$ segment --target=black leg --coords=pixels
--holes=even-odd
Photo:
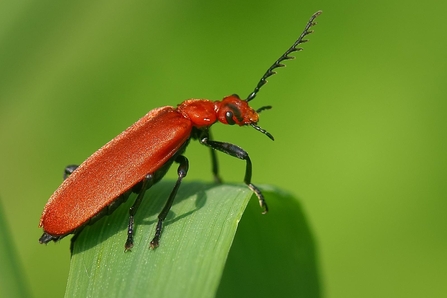
[[[212,148],[210,148],[212,165],[212,169],[213,177],[215,182],[220,184],[221,182],[222,184],[222,180],[219,175],[218,170],[218,164],[216,151]]]
[[[189,163],[187,158],[181,155],[176,158],[175,162],[179,163],[178,172],[178,179],[164,207],[158,216],[158,220],[156,228],[155,236],[150,243],[150,248],[154,249],[158,247],[161,236],[163,225],[163,221],[165,220],[168,213],[171,208],[177,192],[180,186],[182,180],[187,174],[189,166]]]
[[[54,236],[53,236],[45,232],[44,232],[40,238],[39,239],[39,243],[42,244],[46,244],[51,241],[53,241],[55,242],[59,240],[64,237]],[[79,166],[75,165],[69,165],[64,169],[64,173],[63,178],[64,180],[68,178],[68,176]],[[72,241],[71,247],[73,247],[73,238]]]
[[[137,210],[141,203],[145,193],[147,189],[149,189],[154,183],[154,176],[151,174],[147,174],[149,175],[146,175],[142,182],[140,190],[136,199],[134,203],[129,210],[129,222],[128,226],[127,239],[125,245],[125,251],[129,251],[133,247],[134,225],[134,217],[137,211]]]
[[[45,232],[44,232],[40,238],[39,239],[39,243],[42,244],[46,244],[51,241],[53,241],[55,242],[62,238],[62,237],[57,236],[53,236]]]
[[[63,176],[64,180],[68,178],[68,176],[70,176],[74,171],[75,170],[78,168],[78,165],[70,165],[66,166],[66,167],[64,171],[64,175]]]
[[[207,132],[203,132],[203,134],[200,139],[200,143],[209,147],[212,149],[218,150],[232,156],[246,161],[246,168],[244,180],[245,184],[255,193],[258,198],[259,202],[264,214],[268,212],[268,207],[265,201],[264,197],[262,193],[255,185],[251,183],[252,171],[252,164],[250,159],[248,153],[241,148],[235,145],[228,143],[209,140],[209,136]]]

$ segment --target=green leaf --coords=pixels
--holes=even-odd
[[[10,231],[4,215],[2,203],[0,199],[0,233],[1,237],[0,246],[0,294],[1,297],[30,297],[29,286],[25,275],[23,272],[22,267],[19,261]]]
[[[317,262],[316,250],[313,237],[298,200],[286,192],[271,187],[263,186],[263,192],[267,199],[270,210],[267,215],[260,214],[257,200],[251,199],[238,228],[237,233],[228,258],[218,292],[218,297],[316,297],[321,297],[320,285]]]
[[[66,297],[215,297],[217,293],[226,298],[228,293],[257,293],[257,289],[250,290],[253,284],[260,288],[271,286],[272,293],[277,286],[257,277],[262,272],[249,276],[240,272],[250,273],[252,269],[259,271],[264,266],[270,270],[276,270],[278,276],[282,276],[281,270],[290,275],[288,279],[294,279],[293,284],[282,283],[277,285],[293,291],[305,283],[304,287],[313,289],[312,293],[318,293],[318,283],[313,246],[305,245],[307,249],[290,252],[312,240],[304,223],[296,201],[283,194],[265,190],[266,197],[276,215],[261,215],[261,210],[255,197],[242,222],[248,225],[241,224],[231,253],[229,255],[239,222],[252,195],[251,191],[244,185],[221,185],[197,183],[185,183],[181,186],[175,202],[165,222],[160,245],[156,250],[149,250],[149,243],[154,235],[157,216],[164,204],[173,186],[173,182],[164,182],[156,185],[149,190],[136,215],[136,232],[134,246],[131,252],[124,252],[128,219],[128,210],[133,201],[133,197],[110,216],[105,217],[93,225],[86,227],[75,242],[66,293]],[[284,242],[278,239],[284,236],[292,242],[281,249],[282,255],[274,255],[278,252],[277,245],[283,246]],[[281,257],[290,268],[280,269],[274,266]],[[240,291],[239,283],[246,284],[251,285],[244,291]],[[272,220],[280,216],[287,217],[276,223]],[[245,259],[243,250],[253,252]],[[272,231],[277,237],[265,239]],[[303,273],[311,274],[301,280]],[[284,202],[286,207],[276,208]],[[269,253],[269,248],[273,248],[274,254]],[[307,266],[313,270],[302,269]],[[295,239],[303,235],[304,239]],[[256,225],[260,223],[261,230]],[[268,227],[268,221],[272,226]]]

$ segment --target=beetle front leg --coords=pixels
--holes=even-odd
[[[209,136],[205,133],[205,135],[200,139],[200,143],[209,147],[214,150],[218,150],[232,156],[246,161],[246,169],[245,173],[244,182],[256,195],[258,198],[261,208],[263,208],[263,214],[268,213],[268,207],[261,191],[255,185],[251,183],[252,171],[252,165],[251,161],[247,152],[240,147],[229,143],[209,140]]]

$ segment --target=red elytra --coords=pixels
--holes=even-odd
[[[154,172],[170,159],[188,139],[192,129],[192,122],[172,107],[163,107],[151,111],[130,127],[93,154],[72,173],[52,195],[44,209],[40,224],[46,232],[54,236],[62,236],[89,221],[91,217],[107,206],[112,201],[127,191],[144,178],[146,174]]]
[[[272,135],[257,125],[260,112],[271,107],[267,106],[254,110],[247,103],[255,98],[260,88],[267,82],[267,78],[275,73],[273,69],[284,66],[281,61],[294,58],[288,55],[301,49],[298,45],[307,41],[304,37],[313,32],[309,29],[316,24],[314,20],[321,12],[321,10],[312,16],[301,35],[289,49],[267,70],[252,93],[244,101],[234,94],[219,101],[212,101],[204,99],[190,99],[183,102],[176,108],[168,106],[155,109],[151,111],[92,155],[79,166],[70,166],[66,168],[67,177],[50,198],[43,211],[39,226],[45,231],[39,240],[40,244],[58,240],[69,234],[79,234],[83,227],[104,215],[113,211],[135,191],[138,195],[130,211],[128,235],[124,250],[133,248],[134,216],[144,196],[145,191],[162,178],[173,162],[179,163],[178,179],[158,219],[155,235],[149,246],[153,248],[158,246],[164,220],[171,207],[178,189],[188,170],[188,160],[182,155],[191,139],[197,139],[204,145],[211,149],[214,176],[216,181],[220,181],[215,150],[217,150],[246,161],[246,169],[244,181],[257,196],[264,213],[268,211],[267,205],[261,191],[251,181],[252,164],[247,152],[233,144],[211,140],[209,136],[209,127],[218,121],[224,124],[244,126],[249,125],[272,139]]]
[[[40,223],[40,227],[44,227],[45,232],[54,236],[62,236],[86,223],[93,216],[110,204],[113,200],[129,190],[149,173],[154,173],[171,159],[190,138],[193,127],[204,127],[209,126],[218,120],[227,125],[225,114],[228,110],[228,106],[235,105],[248,116],[239,125],[257,122],[257,113],[245,102],[233,95],[226,98],[221,102],[198,99],[190,99],[179,105],[177,109],[173,107],[163,107],[152,110],[122,133],[98,150],[76,169],[62,184],[50,198],[44,210]]]

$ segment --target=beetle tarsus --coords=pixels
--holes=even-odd
[[[246,168],[244,180],[244,183],[255,193],[258,198],[260,205],[263,210],[263,214],[268,213],[268,207],[263,195],[261,191],[255,185],[251,183],[252,171],[252,163],[249,156],[247,152],[240,147],[233,144],[228,143],[209,140],[209,136],[206,131],[203,131],[200,139],[200,143],[211,148],[246,161]]]
[[[157,223],[155,235],[151,241],[150,244],[150,249],[155,249],[159,246],[159,242],[161,235],[163,223],[163,221],[159,219]]]
[[[128,234],[127,239],[125,243],[125,252],[130,251],[132,251],[131,250],[133,246],[134,225],[134,216],[130,214],[129,219],[128,229],[127,236]]]
[[[258,198],[258,199],[260,206],[263,210],[262,214],[266,214],[268,211],[268,206],[261,191],[253,184],[251,182],[248,186],[255,194]]]

